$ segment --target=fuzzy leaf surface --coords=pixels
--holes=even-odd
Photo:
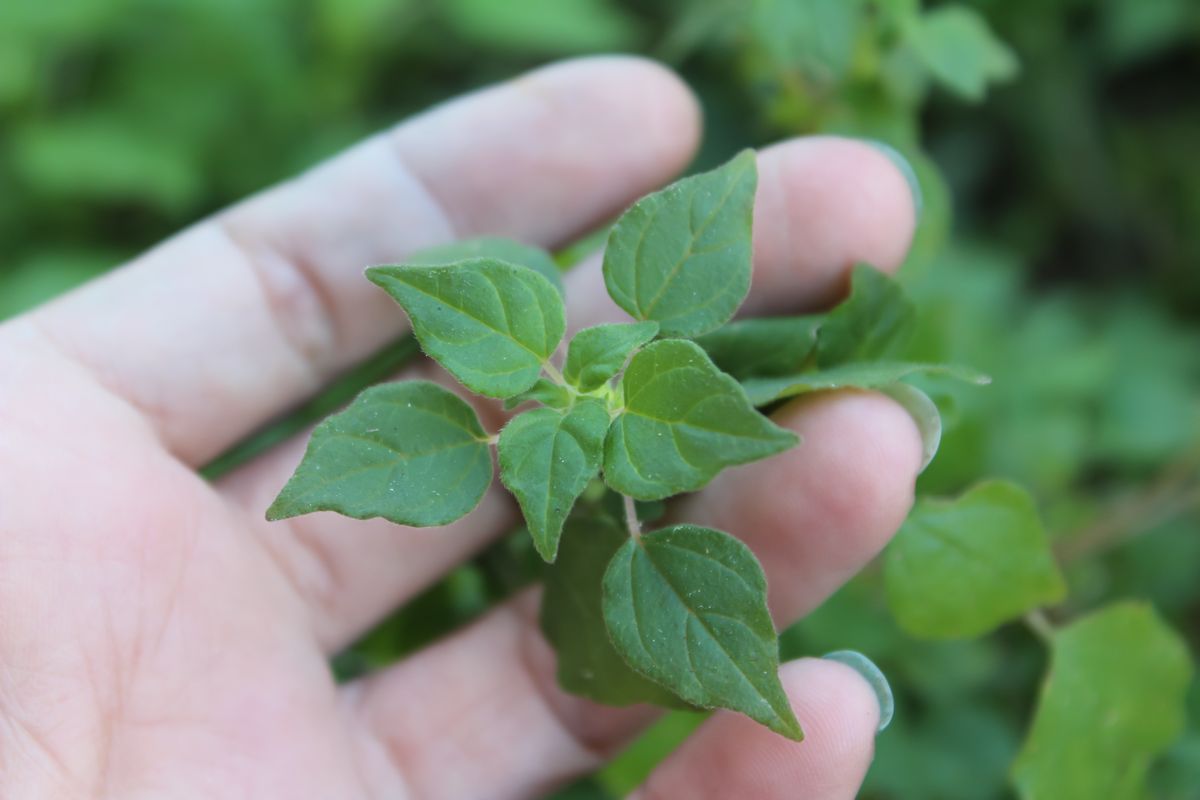
[[[490,258],[533,269],[551,282],[560,294],[565,294],[561,271],[547,251],[514,240],[501,237],[479,237],[426,248],[410,255],[404,259],[404,265],[442,266],[465,260]]]
[[[1031,729],[1013,768],[1014,782],[1023,800],[1073,800],[1077,798],[1104,798],[1108,800],[1139,800],[1147,796],[1146,777],[1152,762],[1180,735],[1185,723],[1185,698],[1193,669],[1185,642],[1146,605],[1128,602],[1112,605],[1081,619],[1054,633],[1049,674],[1043,685]]]
[[[641,500],[657,500],[702,487],[724,468],[768,457],[795,445],[799,438],[755,411],[737,381],[718,370],[700,347],[685,340],[660,340],[639,351],[630,362],[621,382],[625,408],[614,420],[605,442],[604,469],[607,484],[617,491]]]
[[[415,526],[444,525],[465,515],[478,504],[494,475],[486,434],[469,404],[451,392],[427,381],[411,381],[375,386],[361,393],[349,407],[316,426],[301,464],[267,512],[267,519],[276,520],[322,510],[333,511],[358,519],[382,517],[399,524]]]
[[[745,379],[741,384],[754,406],[765,406],[782,399],[812,392],[846,388],[872,389],[888,386],[908,377],[919,374],[944,377],[983,385],[991,381],[988,377],[969,368],[957,365],[885,361],[851,362],[819,371],[774,377],[754,377]]]
[[[752,215],[757,180],[756,155],[748,149],[713,171],[685,178],[638,201],[620,217],[609,237],[603,261],[604,281],[614,301],[637,320],[658,320],[663,336],[692,337],[712,330],[729,320],[744,299],[750,287]]]
[[[488,258],[478,258],[441,266],[385,266],[368,269],[367,277],[390,294],[408,313],[421,348],[471,390],[491,397],[506,398],[528,390],[537,380],[543,364],[555,350],[566,328],[562,298],[548,280],[531,269]]]
[[[559,684],[570,692],[607,704],[622,706],[645,702],[670,707],[690,707],[661,686],[633,670],[615,649],[605,626],[602,607],[602,582],[605,571],[613,556],[629,538],[624,529],[606,514],[597,514],[584,518],[572,518],[566,524],[557,560],[546,569],[541,610],[541,627],[557,653]]]
[[[773,376],[798,373],[804,369],[809,358],[815,351],[818,331],[825,317],[806,316],[767,318],[752,318],[734,321],[695,340],[721,370],[740,380],[750,377]]]
[[[595,390],[615,375],[625,364],[631,353],[654,338],[660,328],[656,322],[604,324],[585,329],[576,334],[569,343],[562,376],[569,383],[584,392]]]
[[[517,498],[537,550],[544,560],[551,562],[555,560],[563,524],[576,500],[599,471],[602,458],[604,437],[609,425],[609,417],[604,403],[591,398],[582,398],[566,412],[550,408],[539,408],[522,413],[509,422],[501,432],[498,445],[501,481]]]
[[[681,524],[627,540],[612,558],[604,577],[603,609],[605,622],[615,647],[631,666],[691,704],[705,708],[725,707],[742,713],[785,736],[799,741],[803,736],[778,677],[778,640],[766,603],[766,580],[756,559],[744,544],[721,531]]]
[[[1037,607],[1062,600],[1066,586],[1052,555],[1046,535],[1031,495],[1019,486],[1003,480],[980,483],[954,500],[920,499],[885,553],[885,584],[889,605],[901,626],[914,635],[929,638],[967,638],[981,635]]]

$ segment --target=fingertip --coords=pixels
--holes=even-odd
[[[845,294],[850,268],[862,261],[888,272],[896,270],[906,257],[916,226],[916,202],[908,180],[896,163],[870,142],[842,137],[820,136],[786,141],[760,153],[760,182],[755,211],[755,240],[756,286],[749,309],[756,313],[777,312],[799,303],[810,308],[829,305]]]
[[[405,170],[413,172],[446,215],[456,236],[500,235],[550,247],[564,245],[672,178],[691,160],[699,137],[699,114],[694,96],[676,75],[650,60],[624,56],[600,56],[557,62],[507,82],[450,102],[392,131],[391,138]]]
[[[702,127],[702,116],[699,100],[689,85],[675,72],[661,63],[642,56],[630,55],[599,55],[572,59],[548,66],[515,80],[518,85],[527,85],[533,89],[565,94],[568,100],[585,86],[584,93],[594,92],[589,99],[615,130],[636,131],[638,136],[630,155],[641,160],[656,184],[673,177],[688,165],[698,149]]]
[[[752,797],[761,800],[808,798],[831,800],[855,797],[874,755],[874,739],[879,720],[879,705],[869,684],[851,667],[838,662],[807,658],[782,665],[779,676],[805,732],[804,741],[794,742],[778,735],[744,717],[730,712],[719,712],[652,774],[646,784],[632,797],[641,800],[687,797],[696,800],[707,798]]]
[[[780,669],[780,679],[805,733],[805,740],[820,749],[822,757],[844,764],[862,764],[863,774],[873,755],[874,741],[881,719],[881,705],[874,688],[855,668],[843,662],[821,658],[801,658],[783,664]]]
[[[679,511],[680,518],[729,531],[743,540],[755,551],[768,575],[769,603],[776,618],[786,623],[811,610],[880,551],[902,523],[913,502],[915,482],[924,452],[920,434],[908,413],[890,398],[875,392],[844,390],[806,395],[787,404],[773,415],[773,420],[801,436],[801,444],[770,459],[727,470],[702,492],[685,500]]]

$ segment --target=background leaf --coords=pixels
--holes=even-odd
[[[1136,800],[1145,797],[1145,781],[1151,760],[1177,738],[1184,725],[1184,695],[1193,673],[1186,645],[1148,606],[1132,603],[1120,603],[1091,614],[1054,634],[1050,672],[1044,684],[1029,735],[1012,772],[1021,797],[1030,800],[1082,800],[1102,797],[1108,800]]]
[[[984,19],[975,10],[958,5],[935,8],[915,18],[908,31],[907,38],[923,62],[938,81],[967,100],[976,101],[982,99],[989,83],[1009,80],[1018,72],[1018,63],[1015,55],[1009,47],[995,37]]]
[[[267,512],[267,519],[276,520],[326,509],[359,519],[382,517],[396,523],[415,526],[443,525],[462,517],[477,505],[494,476],[487,438],[471,406],[454,394],[428,381],[411,381],[379,385],[361,393],[347,409],[326,419],[314,431],[302,462]]]
[[[566,329],[562,298],[548,280],[534,271],[485,257],[445,266],[376,266],[367,271],[368,278],[389,293],[408,313],[421,348],[469,388],[478,393],[499,398],[511,397],[532,387]]]
[[[752,151],[745,151],[712,172],[685,178],[636,202],[617,222],[609,237],[603,260],[604,281],[614,301],[637,320],[658,320],[662,335],[689,337],[711,331],[731,318],[746,296],[750,285],[752,216],[757,179],[756,156]]]
[[[1039,606],[1057,602],[1065,594],[1065,585],[1054,561],[1032,498],[1025,490],[1007,481],[982,482],[955,500],[920,499],[885,553],[885,582],[889,605],[902,627],[917,636],[933,638],[968,637],[980,635]]]
[[[803,735],[778,677],[778,641],[766,604],[766,582],[757,560],[744,544],[721,531],[682,524],[628,540],[615,554],[604,576],[603,615],[614,645],[630,665],[693,705],[707,708],[720,707],[737,710],[789,738],[800,740]]]
[[[555,560],[563,524],[576,500],[599,471],[602,458],[604,437],[609,425],[609,415],[603,402],[590,398],[582,398],[566,412],[550,408],[539,408],[522,413],[510,421],[501,432],[498,445],[501,481],[517,498],[536,547],[543,559],[550,562]]]
[[[638,352],[631,361],[620,384],[625,406],[610,428],[605,442],[604,465],[605,481],[617,491],[643,500],[655,500],[702,487],[725,467],[765,458],[793,446],[798,440],[794,434],[774,424],[753,409],[737,382],[719,371],[696,344],[682,340],[660,340]]]

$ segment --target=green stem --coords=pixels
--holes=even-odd
[[[1024,623],[1038,639],[1048,646],[1053,645],[1054,633],[1054,627],[1046,616],[1043,610],[1039,608],[1028,612],[1023,618]]]
[[[548,360],[542,363],[543,370],[549,378],[557,384],[566,387],[567,383],[559,370]]]
[[[635,500],[631,496],[623,495],[625,518],[627,530],[632,538],[637,539],[641,537],[641,529],[637,514]]]

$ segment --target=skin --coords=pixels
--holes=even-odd
[[[0,328],[0,796],[49,798],[534,798],[604,761],[653,717],[648,709],[606,709],[564,694],[554,685],[553,656],[536,630],[533,594],[518,597],[468,628],[385,671],[345,687],[334,686],[327,657],[501,532],[514,520],[514,504],[496,487],[472,514],[445,529],[412,530],[318,514],[271,525],[262,512],[300,459],[304,438],[286,444],[211,485],[194,469],[403,330],[405,316],[361,275],[363,268],[457,236],[506,235],[550,247],[563,244],[672,178],[691,158],[699,136],[699,112],[687,88],[661,67],[631,58],[593,58],[559,64],[434,109],[293,180],[189,229],[119,270]],[[675,518],[724,528],[746,540],[765,563],[772,611],[781,625],[806,614],[878,552],[909,510],[921,449],[914,423],[886,397],[868,393],[828,393],[784,407],[776,418],[805,437],[803,445],[769,461],[730,470],[671,511]],[[890,270],[902,261],[915,225],[913,203],[902,174],[876,150],[851,140],[819,138],[784,142],[761,153],[751,313],[827,306],[844,291],[848,267],[860,259]],[[785,665],[781,674],[808,738],[793,744],[733,714],[719,713],[650,776],[637,798],[852,798],[871,759],[878,711],[867,684],[843,664],[807,659]],[[592,261],[569,275],[569,315],[576,326],[618,318]],[[437,373],[422,363],[405,375]]]

